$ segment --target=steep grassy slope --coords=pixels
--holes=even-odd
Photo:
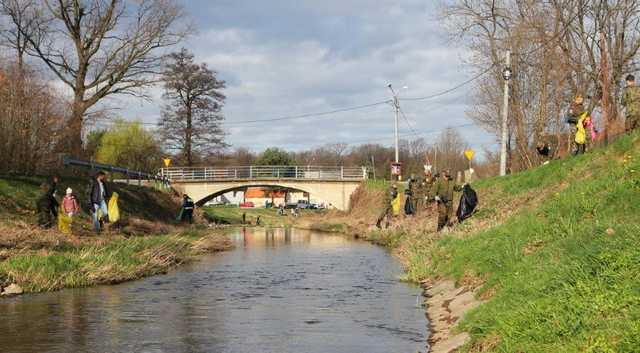
[[[408,270],[407,278],[415,281],[430,280],[441,277],[453,277],[461,286],[480,287],[480,297],[488,301],[467,315],[460,328],[470,333],[473,338],[465,349],[477,352],[640,352],[640,154],[638,135],[624,137],[608,148],[595,151],[584,156],[556,161],[548,165],[502,179],[496,178],[481,181],[477,186],[483,206],[472,222],[460,226],[444,237],[404,237],[400,242]]]

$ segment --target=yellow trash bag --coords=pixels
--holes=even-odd
[[[60,232],[67,235],[71,235],[71,233],[72,217],[71,217],[62,210],[62,207],[59,208],[58,217],[58,228]]]
[[[392,202],[392,210],[393,216],[397,216],[399,215],[401,210],[401,206],[402,202],[401,201],[402,197],[401,193],[398,193],[398,194],[394,200]]]
[[[113,192],[112,196],[109,201],[108,206],[108,208],[109,222],[113,223],[118,221],[120,217],[119,209],[118,204],[118,194],[117,192]]]
[[[585,111],[580,117],[576,125],[576,129],[575,141],[576,143],[581,145],[586,143],[586,131],[584,127],[584,122],[588,115]]]

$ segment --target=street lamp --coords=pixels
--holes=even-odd
[[[502,72],[503,78],[505,81],[509,81],[511,78],[513,73],[511,68],[509,67],[505,67]]]

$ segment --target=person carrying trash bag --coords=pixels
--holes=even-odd
[[[576,145],[576,149],[573,154],[577,155],[586,153],[587,132],[585,128],[585,122],[589,117],[589,113],[584,107],[584,100],[581,95],[577,95],[573,102],[571,103],[568,114],[567,123],[571,124],[575,124],[575,136],[574,141]]]
[[[409,179],[407,183],[407,187],[404,192],[405,196],[405,202],[404,209],[405,215],[415,215],[414,201],[415,181],[413,174],[410,179]]]
[[[110,189],[106,181],[106,174],[100,170],[93,179],[89,191],[89,199],[90,211],[92,216],[95,232],[99,234],[104,224],[110,221],[107,203],[111,195]]]
[[[449,170],[445,169],[438,180],[435,187],[435,194],[434,198],[437,203],[438,216],[437,221],[437,231],[441,231],[446,226],[450,225],[453,212],[453,202],[454,192],[463,190],[451,177],[451,174]]]
[[[456,214],[459,223],[462,223],[466,219],[470,217],[474,212],[478,204],[477,194],[469,184],[466,182],[462,188],[462,194]]]
[[[399,195],[398,194],[397,185],[393,184],[390,188],[385,195],[383,199],[383,210],[378,218],[376,223],[376,227],[380,229],[382,228],[382,221],[385,220],[385,227],[388,228],[390,221],[391,216],[395,213],[395,206],[394,204]]]
[[[63,234],[70,235],[73,221],[73,217],[80,212],[80,206],[78,201],[73,194],[73,190],[71,188],[67,188],[64,198],[63,198],[61,207],[59,208],[58,221],[58,228]]]

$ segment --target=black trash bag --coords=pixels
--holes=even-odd
[[[412,197],[407,195],[404,207],[405,214],[408,215],[413,215],[415,212],[414,205],[413,207]]]
[[[461,223],[472,215],[476,208],[478,203],[477,193],[468,184],[464,186],[460,200],[459,206],[457,210],[457,216],[459,223]]]

